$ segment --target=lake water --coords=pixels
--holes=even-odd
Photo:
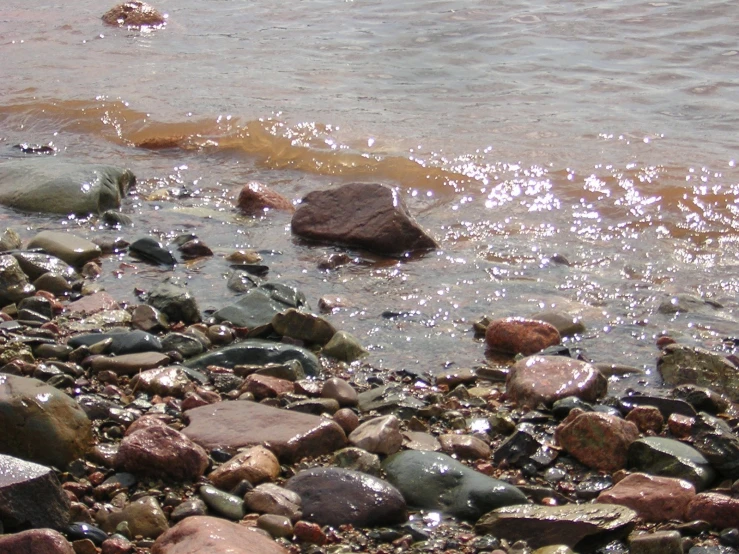
[[[128,238],[150,234],[166,240],[182,232],[194,232],[217,252],[214,258],[176,267],[174,273],[187,278],[204,310],[221,307],[235,296],[225,286],[226,253],[245,246],[262,251],[271,276],[299,285],[315,309],[319,296],[341,296],[348,306],[328,317],[371,349],[370,363],[380,368],[436,371],[450,364],[465,368],[483,361],[483,345],[474,340],[470,324],[480,316],[503,317],[553,309],[581,317],[589,331],[574,343],[596,361],[629,364],[649,370],[643,383],[657,383],[655,338],[665,332],[683,342],[721,350],[724,338],[736,336],[739,253],[739,44],[736,39],[739,4],[726,0],[648,2],[642,1],[386,1],[161,0],[154,5],[169,16],[166,28],[146,32],[106,27],[99,18],[114,3],[3,0],[0,10],[0,159],[20,155],[11,146],[23,142],[53,145],[59,158],[131,167],[140,182],[122,209],[134,218],[134,229],[106,230],[96,221],[23,216],[2,210],[2,222],[29,238],[38,228],[67,229],[86,237],[119,234]],[[308,246],[290,236],[288,214],[271,213],[259,220],[240,216],[232,209],[236,193],[250,180],[258,180],[296,201],[310,191],[356,181],[377,181],[400,187],[413,214],[441,244],[440,251],[412,260],[388,260],[357,253],[354,263],[327,273],[317,263],[336,248]],[[145,289],[171,273],[122,256],[104,259],[102,284],[120,298],[136,303],[135,288]],[[658,313],[657,307],[676,293],[692,294],[724,307],[706,305],[678,315]],[[552,262],[554,253],[569,260],[570,266]],[[385,310],[405,314],[388,320]]]

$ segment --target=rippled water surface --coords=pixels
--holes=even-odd
[[[433,372],[449,364],[468,366],[483,361],[483,346],[472,337],[471,322],[481,316],[529,315],[548,308],[580,316],[589,330],[576,343],[596,360],[654,368],[656,335],[666,332],[687,343],[721,349],[723,337],[736,336],[739,191],[739,47],[735,33],[739,4],[729,1],[675,2],[409,1],[405,2],[304,0],[299,2],[162,0],[154,5],[169,16],[165,29],[142,31],[105,27],[99,18],[110,6],[92,0],[35,2],[4,0],[0,9],[0,160],[19,155],[11,146],[23,142],[53,145],[59,158],[130,166],[140,180],[137,190],[123,207],[136,221],[133,230],[107,231],[95,221],[62,220],[0,212],[2,223],[29,237],[39,228],[69,228],[84,236],[196,233],[217,252],[215,258],[177,267],[174,273],[188,277],[204,309],[221,307],[235,294],[225,289],[226,253],[245,246],[263,251],[271,276],[299,284],[315,308],[320,295],[342,296],[349,306],[330,316],[338,327],[352,331],[372,350],[371,363],[381,367]],[[413,214],[443,245],[439,251],[413,260],[388,260],[353,251],[354,263],[327,273],[316,264],[334,249],[306,245],[290,236],[288,215],[271,213],[259,220],[240,216],[233,210],[234,195],[249,180],[259,180],[296,201],[309,191],[355,181],[381,181],[401,188]],[[123,257],[105,259],[103,285],[133,303],[135,287],[146,288],[169,273]],[[677,315],[657,312],[659,304],[682,292],[712,301]],[[569,260],[570,266],[554,262],[554,253]],[[404,314],[388,319],[385,310]]]

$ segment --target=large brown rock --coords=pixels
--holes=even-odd
[[[660,522],[674,519],[683,521],[688,505],[695,496],[695,487],[687,481],[673,478],[656,476],[640,473],[635,473],[627,476],[610,489],[601,493],[596,500],[600,503],[616,504],[628,507],[636,511],[641,518],[650,522]]]
[[[525,356],[534,354],[548,347],[558,345],[561,341],[560,334],[554,326],[546,322],[522,318],[507,318],[491,321],[487,327],[485,337],[486,346],[489,351],[510,354],[521,354]]]
[[[735,498],[727,495],[709,492],[704,492],[695,496],[688,506],[686,515],[688,520],[702,520],[710,523],[719,529],[734,528],[739,527],[739,498]]]
[[[294,212],[295,208],[289,199],[258,182],[254,181],[249,183],[242,188],[237,201],[237,205],[240,210],[246,214],[251,215],[260,215],[271,209],[290,212]]]
[[[72,461],[85,455],[91,446],[93,440],[91,423],[86,414],[75,401],[63,392],[36,379],[11,375],[0,374],[0,452],[38,463],[64,468]]]
[[[540,403],[550,405],[561,398],[576,396],[586,401],[591,402],[604,395],[607,390],[607,380],[592,364],[561,356],[530,356],[515,363],[507,376],[506,387],[508,397],[521,407],[534,408]]]
[[[112,8],[102,16],[103,22],[109,25],[132,28],[151,27],[162,27],[166,22],[166,17],[160,13],[152,6],[139,0],[132,0],[120,4]]]
[[[410,214],[398,191],[385,185],[356,183],[342,186],[335,189],[311,192],[303,200],[292,219],[292,230],[296,235],[319,242],[362,248],[382,255],[401,256],[408,252],[435,249],[439,246],[419,225]]]
[[[265,481],[272,481],[280,474],[280,463],[271,451],[261,446],[255,446],[238,454],[220,466],[208,475],[211,482],[218,488],[222,490],[231,490],[243,480],[248,480],[253,486]]]
[[[62,529],[69,523],[70,503],[55,474],[50,468],[10,456],[0,455],[0,521],[6,531],[26,527]]]
[[[291,462],[306,456],[317,456],[333,452],[346,444],[346,436],[340,426],[334,421],[307,414],[279,409],[248,401],[225,401],[192,409],[184,412],[190,423],[182,432],[208,450],[220,447],[235,449],[248,446],[262,445],[274,452],[281,461]]]
[[[574,409],[555,431],[555,439],[565,450],[586,466],[605,471],[613,472],[624,467],[627,461],[629,445],[639,438],[639,431],[635,424],[609,414],[594,412],[583,412],[578,409]]]
[[[193,516],[185,519],[160,536],[156,541],[151,550],[152,554],[193,554],[197,553],[218,554],[288,554],[287,550],[261,533],[244,526],[221,519],[207,516]]]
[[[75,554],[75,550],[62,534],[51,529],[33,529],[13,534],[0,536],[0,551],[4,554]]]

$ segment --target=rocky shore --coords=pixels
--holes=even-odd
[[[584,333],[584,324],[565,313],[543,312],[531,318],[479,319],[475,347],[488,356],[488,364],[439,372],[432,378],[375,369],[361,338],[343,331],[308,306],[327,314],[335,307],[332,298],[310,298],[290,284],[268,279],[257,252],[234,250],[226,287],[241,294],[234,303],[205,313],[187,283],[171,277],[139,294],[140,303],[126,305],[96,284],[107,258],[125,250],[145,264],[167,267],[214,254],[197,236],[183,235],[165,245],[152,238],[90,241],[71,232],[40,231],[26,242],[10,227],[0,238],[0,550],[8,554],[243,553],[351,553],[440,552],[470,554],[662,553],[727,554],[739,552],[739,359],[659,337],[657,367],[667,388],[648,394],[614,395],[608,390],[611,375],[640,370],[586,357],[562,344],[562,339]],[[298,205],[259,184],[245,185],[235,208],[249,215],[278,209],[292,214],[292,232],[302,240],[370,251],[381,256],[422,255],[438,246],[411,215],[396,190],[382,185],[356,184],[311,193]],[[101,166],[79,167],[44,158],[0,163],[0,204],[24,212],[86,215],[126,232],[127,216],[116,211],[135,179],[129,171]],[[340,254],[326,260],[327,267],[341,262]]]

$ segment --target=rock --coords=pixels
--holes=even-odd
[[[522,422],[517,425],[512,433],[498,446],[493,454],[492,462],[497,465],[505,464],[512,466],[524,467],[528,464],[533,464],[538,467],[544,467],[550,464],[557,455],[557,451],[550,446],[551,436],[538,430],[536,426],[530,423]]]
[[[248,215],[262,215],[271,209],[293,213],[295,209],[291,201],[282,195],[270,189],[259,182],[253,181],[244,186],[239,194],[237,202],[237,207],[244,213]]]
[[[166,16],[159,13],[155,8],[148,4],[139,0],[130,0],[112,8],[101,17],[105,24],[120,27],[134,28],[151,27],[158,28],[163,26],[166,22]]]
[[[347,435],[354,431],[359,425],[359,418],[350,408],[341,408],[333,414],[333,418],[341,427]]]
[[[675,295],[663,300],[658,307],[657,311],[662,314],[671,315],[683,312],[699,312],[708,308],[708,312],[713,312],[715,309],[723,307],[714,301],[683,293]]]
[[[294,386],[293,382],[283,379],[262,375],[252,374],[246,378],[243,385],[239,391],[252,393],[257,401],[267,398],[274,398],[294,391]]]
[[[510,354],[520,354],[527,356],[534,354],[548,347],[560,344],[561,338],[556,328],[549,323],[522,318],[507,318],[490,321],[485,334],[485,343],[489,351]]]
[[[207,508],[203,500],[198,497],[194,497],[184,501],[173,509],[170,515],[170,519],[174,522],[177,522],[188,517],[201,516],[206,514]]]
[[[659,408],[652,406],[637,406],[628,413],[625,419],[634,423],[642,434],[649,432],[656,434],[660,432],[664,424],[664,419]]]
[[[444,434],[439,436],[442,451],[458,459],[464,459],[475,460],[483,458],[489,458],[491,454],[490,446],[480,439],[470,435]]]
[[[0,305],[4,306],[14,303],[35,293],[35,287],[28,282],[28,278],[22,270],[15,257],[8,254],[0,255]]]
[[[706,521],[718,529],[734,528],[739,527],[739,498],[732,497],[722,494],[710,492],[705,492],[695,496],[688,506],[686,516],[688,520],[701,520]]]
[[[183,260],[192,260],[200,258],[209,257],[213,257],[213,252],[210,247],[209,247],[199,239],[194,239],[185,242],[178,247],[178,249],[181,254]]]
[[[77,335],[70,338],[66,343],[73,348],[81,346],[91,346],[104,340],[111,339],[111,343],[107,350],[108,353],[118,355],[146,352],[162,352],[162,345],[159,339],[150,333],[138,330],[123,332],[93,333]]]
[[[92,445],[93,441],[91,423],[85,413],[74,400],[61,391],[35,379],[4,374],[0,375],[0,452],[38,463],[64,468],[72,461],[85,455]]]
[[[182,398],[187,392],[194,391],[195,386],[184,371],[180,367],[174,366],[170,366],[142,371],[132,377],[130,383],[134,390],[144,392],[152,395],[171,396]]]
[[[275,314],[271,321],[272,328],[280,335],[285,336],[310,343],[314,343],[322,345],[328,343],[337,330],[326,320],[320,317],[291,308],[283,312]]]
[[[177,480],[195,480],[203,475],[209,463],[207,453],[200,447],[180,432],[165,426],[153,426],[138,430],[128,435],[122,440],[115,458],[115,466],[128,472]]]
[[[274,514],[262,514],[257,520],[257,527],[266,531],[274,538],[289,538],[293,536],[293,526],[291,520],[287,517]]]
[[[194,441],[209,450],[219,447],[234,448],[262,445],[274,452],[281,461],[291,462],[306,456],[317,456],[330,453],[346,444],[346,437],[340,426],[333,421],[310,415],[278,409],[248,401],[224,401],[217,403],[192,409],[184,412],[190,424],[182,431]]]
[[[584,333],[586,328],[579,317],[573,316],[558,312],[551,312],[547,311],[537,313],[531,316],[530,319],[548,323],[555,327],[559,333],[561,337],[570,337],[575,335]]]
[[[700,452],[723,477],[734,480],[739,479],[739,437],[732,430],[727,422],[705,413],[700,413],[696,418],[691,430],[693,441],[693,447]]]
[[[144,353],[129,354],[112,357],[100,356],[93,358],[91,365],[93,373],[98,373],[102,371],[110,371],[119,375],[132,375],[142,371],[153,369],[167,364],[171,361],[167,355],[157,352],[142,352]]]
[[[143,237],[136,240],[129,245],[129,253],[139,259],[153,264],[165,266],[174,266],[178,262],[169,249],[165,247],[162,243],[151,237]]]
[[[230,368],[239,365],[266,365],[272,363],[285,363],[296,360],[301,364],[306,376],[316,376],[320,374],[321,365],[317,357],[307,349],[292,345],[271,341],[255,339],[247,339],[188,360],[185,364],[189,368],[200,369],[213,365]]]
[[[186,288],[174,282],[165,281],[154,287],[149,293],[146,302],[161,312],[167,317],[170,322],[182,322],[186,324],[190,324],[200,322],[201,318],[198,306],[196,300]]]
[[[659,531],[651,533],[633,536],[629,539],[630,554],[683,554],[682,537],[678,531]]]
[[[677,386],[673,391],[674,396],[687,402],[697,410],[707,412],[714,415],[729,410],[731,403],[726,397],[710,389],[690,384]]]
[[[194,336],[182,333],[169,333],[163,338],[162,343],[163,349],[168,352],[178,352],[185,358],[190,358],[203,353],[206,349],[202,341]]]
[[[293,491],[270,483],[263,483],[246,493],[244,497],[244,503],[247,509],[253,512],[270,514],[283,516],[294,522],[302,518],[301,503],[300,495]]]
[[[407,431],[403,433],[403,445],[406,449],[420,451],[441,451],[441,445],[438,439],[429,433],[413,431]]]
[[[4,554],[76,554],[74,549],[62,534],[51,529],[33,529],[9,535],[0,535],[0,551]]]
[[[601,470],[612,472],[625,467],[628,453],[629,445],[640,436],[637,427],[632,423],[608,414],[595,412],[582,412],[574,409],[568,416],[557,428],[555,434],[556,441],[569,453],[586,466]]]
[[[49,273],[62,277],[68,286],[74,283],[81,282],[82,278],[80,274],[69,264],[56,256],[40,252],[18,251],[14,251],[12,254],[18,262],[22,270],[31,280],[35,280]]]
[[[422,509],[440,511],[467,521],[475,521],[483,514],[498,507],[516,504],[525,504],[529,501],[520,490],[510,484],[494,479],[467,467],[447,455],[435,452],[413,451],[402,451],[390,457],[382,464],[389,482],[399,489],[409,506]]]
[[[0,522],[5,532],[20,529],[46,527],[59,530],[65,528],[69,521],[70,511],[70,503],[55,474],[50,468],[10,456],[0,454]]]
[[[152,547],[151,554],[186,554],[190,553],[227,554],[288,554],[287,550],[268,537],[247,527],[217,518],[205,516],[196,516],[185,519],[159,537]]]
[[[331,398],[337,401],[341,407],[345,407],[356,406],[358,403],[358,393],[348,382],[340,378],[334,377],[325,381],[321,390],[321,396],[324,398]]]
[[[108,166],[88,165],[61,162],[55,158],[39,159],[7,160],[0,167],[0,204],[18,210],[28,212],[83,215],[100,214],[107,210],[120,208],[121,200],[135,181],[134,175],[129,171]]]
[[[69,314],[73,314],[86,316],[105,311],[111,311],[120,309],[120,305],[107,293],[102,291],[80,298],[80,299],[70,303],[66,306],[66,310]]]
[[[0,237],[0,252],[5,252],[7,251],[21,249],[22,241],[19,234],[15,230],[7,227]]]
[[[68,537],[74,541],[87,539],[95,545],[100,546],[104,541],[108,539],[108,535],[101,529],[93,525],[85,523],[72,523],[66,527],[65,531]]]
[[[589,403],[604,395],[607,390],[607,381],[598,370],[588,363],[560,356],[530,356],[515,363],[510,370],[506,382],[506,389],[508,397],[521,407],[530,409],[535,407],[540,403],[551,406],[555,401],[568,397],[575,396]]]
[[[334,454],[333,463],[340,468],[351,470],[378,476],[381,470],[381,464],[378,456],[360,448],[352,447],[348,447],[338,451]]]
[[[138,306],[133,310],[131,323],[133,327],[148,333],[154,333],[165,330],[169,327],[169,323],[165,315],[152,306],[143,304]]]
[[[275,316],[291,308],[297,309],[306,305],[306,298],[296,288],[282,283],[274,282],[268,282],[246,291],[236,303],[227,306],[216,311],[212,316],[219,322],[229,321],[236,326],[257,329],[270,324]]]
[[[210,485],[201,485],[198,490],[200,496],[206,504],[212,511],[221,516],[236,521],[241,520],[246,514],[243,499],[239,497],[220,490]]]
[[[101,511],[97,514],[103,519],[101,524],[102,530],[112,534],[121,523],[126,522],[132,536],[140,535],[146,538],[156,538],[169,529],[167,518],[157,500],[152,496],[145,496],[126,505],[123,510],[103,515]]]
[[[609,490],[600,493],[597,499],[597,503],[614,504],[626,506],[634,510],[643,519],[650,522],[660,522],[673,519],[678,520],[684,520],[688,505],[695,496],[695,487],[689,482],[684,480],[650,475],[642,473],[634,473],[625,477]]]
[[[391,415],[371,419],[359,425],[348,437],[349,441],[352,445],[370,452],[378,454],[393,454],[399,450],[402,444],[402,435],[400,429],[400,421],[396,416]]]
[[[358,395],[358,407],[361,412],[366,413],[374,410],[380,413],[392,412],[396,414],[403,411],[415,412],[424,406],[424,403],[409,394],[396,384],[390,384],[373,388],[363,392]]]
[[[394,525],[407,520],[406,504],[400,492],[390,484],[378,478],[362,473],[339,468],[313,468],[299,473],[287,481],[286,488],[300,495],[304,519],[323,525],[337,526],[348,524],[358,527],[366,527],[382,525]]]
[[[715,477],[715,472],[705,457],[692,447],[676,440],[662,437],[647,437],[634,441],[630,446],[628,452],[628,459],[629,467],[647,473],[686,480],[694,485],[697,491],[702,491],[710,485]]]
[[[482,516],[474,527],[478,534],[489,534],[512,542],[523,539],[533,548],[554,544],[564,544],[574,548],[583,538],[604,533],[626,535],[633,527],[637,514],[627,507],[605,504],[586,504],[580,505],[571,504],[560,506],[521,505],[502,507]]]
[[[291,225],[293,233],[309,240],[365,249],[382,255],[401,256],[407,252],[437,249],[437,243],[425,233],[412,217],[397,190],[380,184],[363,184],[355,183],[328,190],[311,192],[304,198],[293,216]]]
[[[370,354],[359,342],[356,338],[346,331],[337,331],[328,342],[324,346],[322,350],[323,354],[345,362],[350,363],[360,359]]]
[[[693,384],[714,389],[726,395],[734,402],[739,402],[739,372],[734,364],[722,356],[701,348],[675,344],[665,346],[662,356],[658,360],[657,367],[666,385],[674,385]]]
[[[633,395],[620,398],[621,411],[630,411],[641,406],[652,406],[658,408],[664,419],[668,418],[674,413],[676,413],[690,417],[695,417],[696,413],[695,409],[688,403],[682,400],[652,395]]]
[[[73,266],[80,267],[90,260],[100,257],[103,253],[98,245],[90,241],[81,238],[66,232],[42,231],[35,235],[27,244],[27,248],[31,249],[35,248],[39,248],[51,255],[56,257]]]
[[[328,540],[326,535],[320,525],[306,521],[301,520],[296,523],[294,527],[294,538],[299,543],[320,545],[324,545]]]
[[[256,446],[239,453],[213,471],[207,476],[214,485],[223,490],[231,490],[243,480],[249,481],[253,486],[262,482],[275,480],[280,472],[279,462],[272,452],[261,446]]]

